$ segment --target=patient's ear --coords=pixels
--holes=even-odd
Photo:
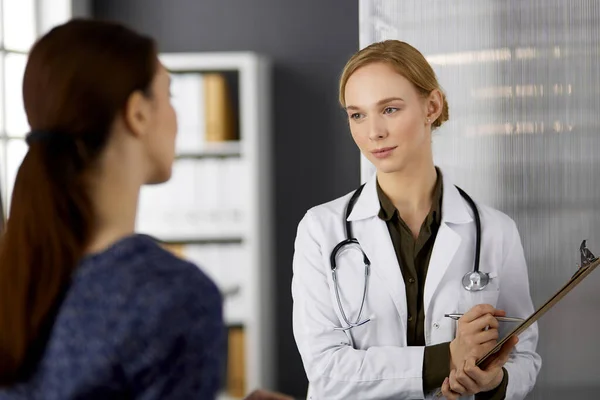
[[[140,91],[136,90],[128,98],[123,116],[124,118],[124,122],[130,133],[137,137],[143,137],[148,131],[152,115],[152,107],[151,100]]]

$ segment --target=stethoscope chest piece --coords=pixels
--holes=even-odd
[[[489,274],[479,271],[470,271],[463,276],[462,280],[462,284],[464,288],[468,291],[480,291],[484,289],[488,284],[490,280]]]

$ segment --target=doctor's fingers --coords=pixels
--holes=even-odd
[[[449,382],[449,378],[447,376],[444,381],[442,385],[442,392],[441,392],[444,397],[449,400],[456,400],[459,398],[459,394],[455,393],[451,390]]]
[[[459,320],[460,321],[468,323],[473,321],[487,314],[493,315],[497,315],[503,312],[502,310],[499,310],[488,304],[478,304],[466,312]]]
[[[467,390],[461,394],[465,395],[469,395],[474,394],[479,392],[480,390],[478,382],[468,375],[465,370],[466,360],[459,369],[455,371],[454,378],[461,386]],[[450,378],[450,384],[452,388],[452,375]]]
[[[472,357],[476,357],[474,358],[479,359],[481,358],[496,346],[497,341],[495,340],[490,340],[490,341],[477,345],[471,346],[468,351],[465,358]]]
[[[485,314],[474,320],[466,323],[459,321],[458,329],[463,332],[468,332],[472,333],[492,329],[497,329],[499,326],[499,321],[491,314]]]
[[[488,370],[481,370],[476,364],[475,358],[470,358],[472,359],[467,360],[463,369],[466,374],[473,380],[477,383],[481,391],[486,391],[497,374],[501,373],[499,368],[491,369],[488,366]]]
[[[457,379],[457,374],[456,370],[452,370],[449,377],[449,381],[450,389],[454,392],[462,396],[470,394],[469,390],[460,382]]]
[[[512,351],[518,342],[518,337],[515,336],[503,344],[501,348],[496,355],[493,360],[486,369],[487,370],[494,368],[502,367],[509,359]]]
[[[496,341],[499,337],[499,331],[496,329],[488,329],[490,330],[482,331],[478,332],[471,336],[474,345],[486,344],[487,343],[491,341],[493,341],[495,346]]]

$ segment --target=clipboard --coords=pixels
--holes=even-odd
[[[580,248],[581,258],[581,265],[577,271],[568,282],[530,316],[517,326],[501,340],[496,345],[496,346],[475,363],[476,365],[485,368],[488,363],[492,361],[491,357],[501,349],[502,345],[514,336],[517,336],[523,332],[539,319],[563,298],[574,288],[588,276],[600,263],[600,258],[594,256],[586,246],[586,239],[581,244]]]

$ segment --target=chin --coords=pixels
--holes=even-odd
[[[404,168],[404,164],[397,161],[387,160],[380,161],[382,160],[377,160],[377,163],[374,163],[375,166],[378,172],[384,173],[386,174],[391,173],[395,173],[403,170]]]

